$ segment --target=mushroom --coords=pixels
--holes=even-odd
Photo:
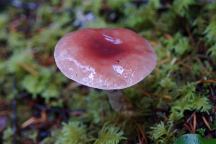
[[[63,38],[60,39],[55,48],[54,55],[57,66],[64,75],[69,78],[83,85],[94,88],[106,90],[110,90],[123,89],[131,86],[136,84],[142,80],[148,75],[152,72],[156,65],[156,55],[153,49],[148,41],[134,32],[128,29],[120,28],[84,28],[77,31],[66,34]]]

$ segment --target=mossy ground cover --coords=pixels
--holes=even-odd
[[[209,0],[85,0],[81,1],[71,0],[16,0],[6,1],[2,0],[0,4],[0,143],[40,143],[51,144],[55,143],[62,144],[137,144],[166,144],[173,143],[180,136],[187,133],[195,133],[207,138],[216,138],[216,51],[216,2]],[[158,56],[157,66],[153,73],[140,83],[132,87],[122,90],[126,102],[121,103],[126,109],[120,112],[115,112],[110,105],[106,93],[101,90],[92,89],[78,84],[65,78],[56,67],[53,56],[54,47],[59,38],[66,33],[84,27],[122,27],[132,29],[150,41]]]

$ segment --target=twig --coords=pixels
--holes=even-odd
[[[185,123],[184,126],[188,131],[193,132],[191,130],[191,126]]]
[[[194,112],[186,121],[186,123],[184,125],[188,131],[192,132],[190,133],[195,133],[196,131],[197,122],[196,113]]]
[[[216,79],[210,79],[208,80],[202,80],[196,81],[196,84],[205,83],[216,83]]]
[[[196,117],[196,113],[194,111],[193,116],[193,133],[197,132],[196,131],[197,121]]]
[[[42,111],[41,113],[41,117],[39,118],[32,117],[22,124],[21,128],[25,128],[29,126],[29,125],[36,124],[45,123],[47,120],[47,115],[45,111]]]
[[[210,131],[212,130],[208,122],[204,116],[202,116],[203,121],[207,127]]]
[[[139,144],[148,144],[148,142],[145,134],[143,130],[140,126],[141,125],[137,125],[137,130],[138,134]]]

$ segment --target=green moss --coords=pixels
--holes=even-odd
[[[11,104],[11,100],[17,99],[17,107],[21,107],[23,99],[21,95],[26,94],[28,98],[36,100],[43,99],[44,103],[48,109],[52,106],[60,108],[64,108],[68,110],[70,119],[69,123],[64,123],[62,127],[50,126],[51,136],[45,139],[46,143],[93,143],[97,144],[104,143],[114,144],[123,143],[141,143],[146,139],[150,143],[159,143],[164,144],[171,143],[180,135],[187,132],[184,124],[191,114],[196,112],[198,117],[205,115],[213,115],[212,109],[215,105],[212,97],[215,93],[215,81],[216,77],[215,73],[216,61],[216,24],[215,20],[216,4],[191,0],[182,0],[166,1],[162,3],[158,0],[151,0],[137,4],[140,1],[128,0],[110,0],[106,1],[96,0],[73,1],[69,0],[32,1],[28,0],[20,0],[23,2],[32,2],[38,4],[38,8],[30,11],[10,5],[2,10],[0,16],[0,102],[5,101]],[[68,80],[57,70],[53,57],[54,46],[61,36],[68,32],[77,30],[84,27],[123,27],[132,29],[150,41],[157,54],[157,65],[154,71],[140,83],[122,91],[127,102],[130,106],[130,113],[117,113],[112,110],[107,97],[104,91],[95,90],[79,85],[72,81]],[[13,130],[9,128],[4,131],[3,143],[11,143]],[[196,131],[204,136],[207,134],[211,134],[207,128],[201,124],[197,126]],[[16,123],[20,127],[24,121],[21,113],[17,113],[17,118],[22,120]],[[24,138],[17,134],[18,143],[22,143]],[[215,117],[209,123],[215,130]],[[36,142],[36,136],[33,137],[27,132],[29,138]],[[27,109],[28,113],[32,113],[31,108]],[[37,133],[37,129],[32,129],[33,133]],[[136,128],[141,125],[144,129]],[[12,119],[8,121],[11,123]]]

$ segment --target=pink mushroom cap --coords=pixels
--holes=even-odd
[[[142,80],[148,75],[152,72],[156,65],[156,55],[153,49],[148,41],[134,32],[130,30],[122,28],[101,28],[97,29],[91,28],[85,28],[77,31],[66,34],[63,38],[60,39],[55,48],[54,55],[57,66],[64,75],[69,78],[79,83],[90,87],[107,90],[120,89],[126,88],[136,84]]]

